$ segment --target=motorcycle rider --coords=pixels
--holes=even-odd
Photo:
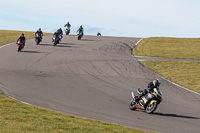
[[[64,38],[63,37],[62,34],[63,36],[63,32],[61,28],[60,27],[57,31],[61,38],[60,39]]]
[[[63,35],[63,32],[61,28],[60,28],[57,30],[59,34]]]
[[[42,42],[43,31],[42,33],[41,28],[37,28],[39,29],[35,32],[35,37],[37,33],[38,34]]]
[[[57,30],[53,35],[54,36],[57,38],[58,38],[60,34],[59,33]]]
[[[70,25],[68,21],[67,24],[64,25],[66,34],[67,36],[70,32],[71,25]]]
[[[82,37],[84,34],[84,32],[83,34],[84,30],[82,26],[83,25],[80,25],[79,29],[76,31],[82,32]]]
[[[20,40],[21,40],[23,44],[22,47],[24,48],[26,40],[25,35],[24,37],[24,33],[21,33],[20,37],[17,39],[16,43]]]
[[[66,22],[68,23],[63,26],[66,27],[71,28],[71,24],[68,22]]]
[[[142,96],[146,95],[146,94],[154,91],[154,87],[155,88],[159,89],[160,81],[159,79],[154,79],[153,81],[148,84],[146,89],[144,89],[143,93],[135,97],[135,101],[138,101]]]
[[[99,32],[98,31],[97,36],[101,36],[101,33]]]

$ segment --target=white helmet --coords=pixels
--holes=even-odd
[[[155,79],[154,81],[153,79],[153,85],[157,87],[159,87],[160,83],[160,80],[159,79]]]

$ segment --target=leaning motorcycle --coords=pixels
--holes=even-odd
[[[83,32],[78,30],[77,32],[78,40],[80,40],[82,38],[83,34]]]
[[[139,109],[145,110],[147,114],[149,114],[153,113],[156,109],[158,105],[163,100],[162,97],[162,93],[160,89],[154,88],[154,90],[151,94],[150,92],[143,96],[138,100],[136,102],[135,97],[137,97],[134,92],[130,93],[132,94],[132,98],[134,98],[130,101],[129,108],[130,110],[134,110]],[[137,91],[138,94],[142,94],[143,92],[143,90],[139,88]]]
[[[65,31],[66,35],[69,35],[70,31],[70,27],[65,27]]]
[[[55,35],[53,35],[52,41],[55,47],[60,41],[60,38]]]
[[[41,42],[41,36],[37,33],[35,36],[35,40],[37,45]]]
[[[20,39],[16,42],[17,46],[17,51],[19,52],[24,48],[24,44],[22,40]]]

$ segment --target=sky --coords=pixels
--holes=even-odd
[[[39,28],[41,28],[43,32],[55,32],[59,28],[63,29],[65,24],[68,22],[72,25],[71,32],[74,35],[79,26],[82,25],[84,29],[85,35],[96,35],[98,31],[104,36],[133,37],[167,37],[200,38],[200,1],[198,0],[150,0],[0,0],[0,29],[30,31],[35,31]]]

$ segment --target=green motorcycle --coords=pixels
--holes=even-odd
[[[83,32],[79,30],[77,32],[78,40],[82,40],[81,39],[83,36]]]

